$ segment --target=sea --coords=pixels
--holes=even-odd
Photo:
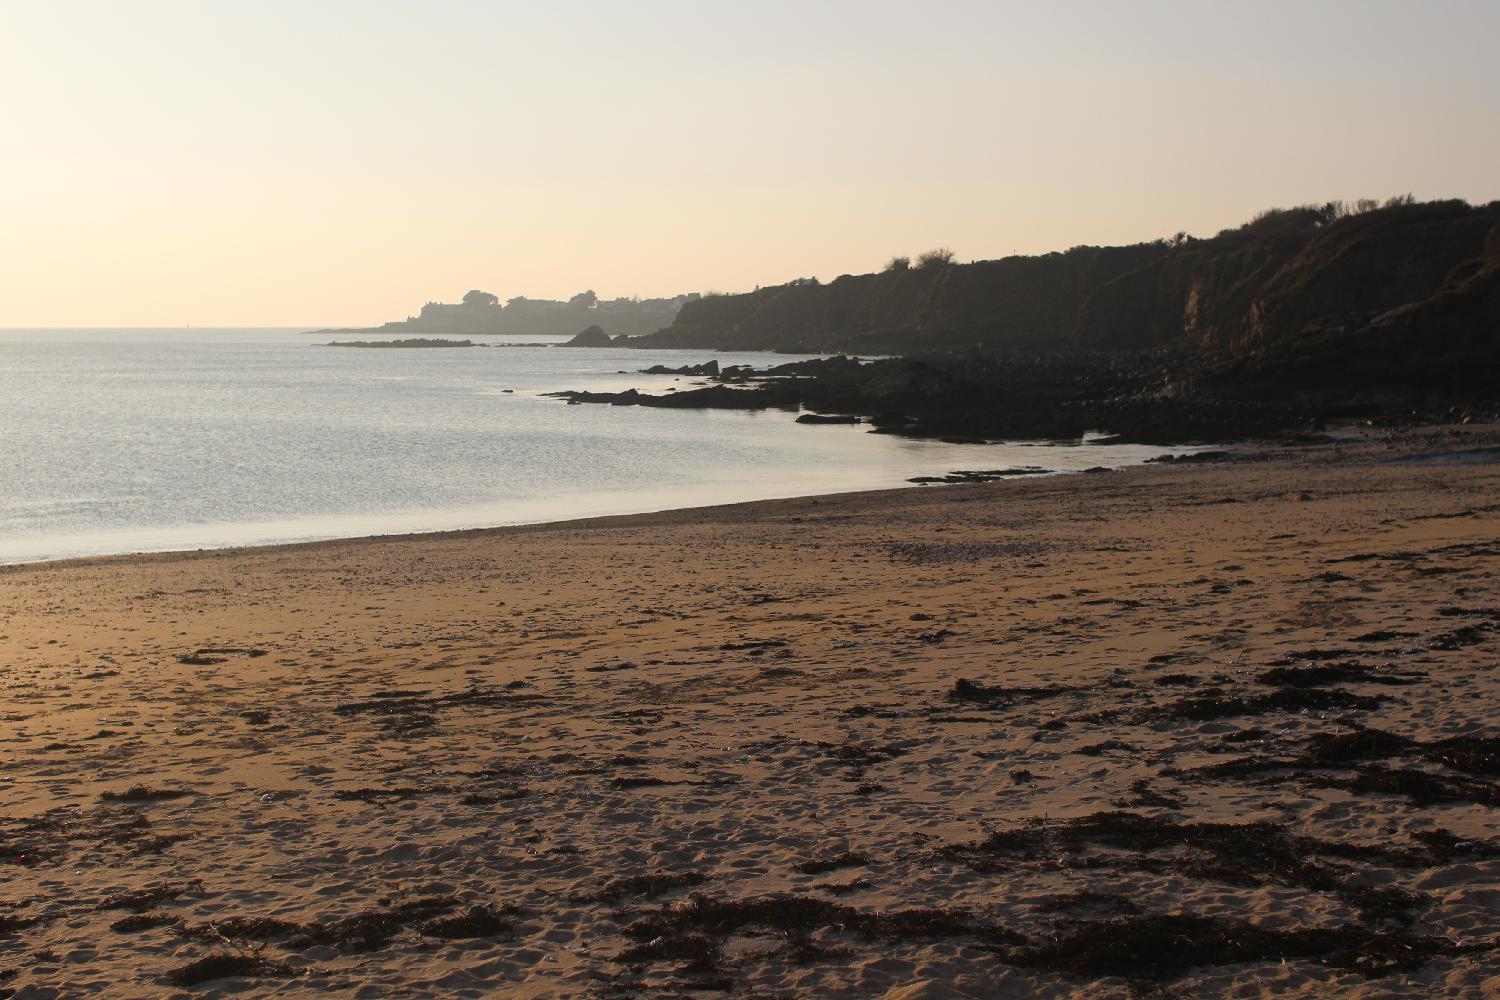
[[[908,478],[960,470],[1041,467],[1059,472],[1136,464],[1164,449],[1083,441],[954,444],[871,433],[867,426],[797,425],[794,413],[571,405],[543,394],[566,389],[657,392],[694,387],[700,378],[639,375],[638,369],[704,363],[769,365],[803,357],[754,353],[567,348],[560,338],[476,337],[485,347],[424,349],[333,348],[329,340],[378,339],[370,334],[311,335],[300,329],[0,329],[0,563],[128,553],[197,549],[520,524],[906,485]]]

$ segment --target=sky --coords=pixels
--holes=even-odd
[[[889,257],[946,245],[961,261],[1219,231],[1270,207],[1364,197],[1500,199],[1500,4],[1493,0],[1184,2],[841,2],[464,2],[460,0],[0,0],[0,326],[359,325],[406,317],[428,300],[454,301],[472,287],[509,297],[564,297],[589,287],[604,297],[720,291],[879,269]]]

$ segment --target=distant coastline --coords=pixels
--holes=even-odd
[[[635,338],[670,326],[683,306],[701,297],[696,293],[653,299],[621,298],[602,300],[591,290],[581,292],[565,301],[514,297],[502,303],[494,293],[472,289],[457,303],[427,302],[416,315],[372,327],[318,329],[307,332],[317,334],[360,333],[407,333],[476,336],[572,336],[589,327],[598,327],[610,338]]]
[[[321,346],[373,349],[415,349],[438,348],[457,348],[481,346],[468,339],[459,341],[436,338],[408,338],[388,341],[333,341]]]

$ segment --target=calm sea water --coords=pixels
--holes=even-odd
[[[264,543],[521,523],[900,485],[908,476],[1032,464],[1058,470],[1137,463],[1162,449],[1090,445],[950,445],[871,434],[861,427],[797,425],[792,414],[573,406],[540,395],[553,390],[687,387],[693,380],[619,373],[661,364],[675,367],[716,357],[722,365],[793,360],[757,354],[510,347],[416,350],[337,349],[319,346],[332,338],[287,330],[0,330],[0,562]]]

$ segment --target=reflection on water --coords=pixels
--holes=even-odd
[[[692,378],[627,374],[658,363],[673,367],[717,357],[721,365],[773,363],[797,358],[756,354],[496,346],[441,350],[334,350],[317,346],[329,339],[276,330],[96,330],[88,331],[0,331],[0,562],[511,524],[900,485],[910,476],[1031,464],[1061,470],[1136,463],[1160,448],[1087,445],[954,445],[871,434],[856,426],[798,426],[786,412],[686,411],[565,404],[540,394],[560,389],[660,391],[697,384]]]

